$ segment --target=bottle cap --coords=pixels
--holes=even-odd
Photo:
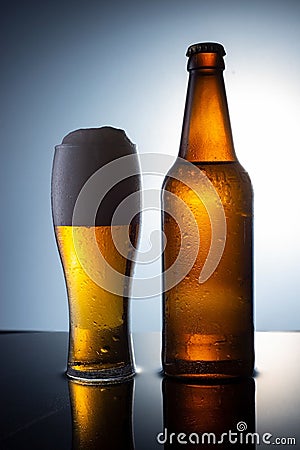
[[[200,53],[218,53],[222,56],[226,55],[224,48],[221,44],[217,43],[209,42],[203,42],[205,43],[200,43],[194,44],[188,47],[186,54],[187,58],[195,54]]]

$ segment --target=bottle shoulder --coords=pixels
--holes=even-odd
[[[239,181],[246,184],[251,184],[251,180],[248,173],[240,163],[239,161],[199,162],[190,162],[186,161],[181,158],[178,158],[165,176],[162,188],[167,188],[175,182],[184,182],[184,179],[200,177],[204,175],[217,181],[225,180],[228,181]]]
[[[189,163],[179,158],[169,171],[164,181],[163,186],[162,196],[165,197],[164,192],[168,191],[183,199],[188,199],[191,191],[198,192],[206,192],[215,191],[228,207],[234,203],[246,202],[251,206],[253,195],[253,190],[250,178],[247,172],[238,161],[205,163],[201,162],[197,162]]]

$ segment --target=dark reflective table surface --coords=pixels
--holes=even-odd
[[[300,332],[256,332],[256,377],[232,383],[200,383],[164,378],[160,375],[160,333],[137,333],[133,335],[137,373],[133,381],[112,385],[84,385],[68,380],[64,374],[67,357],[68,334],[63,332],[1,332],[0,337],[1,363],[1,418],[0,449],[25,449],[52,450],[67,449],[137,450],[214,448],[259,449],[271,446],[300,449],[300,387],[299,383],[300,361]]]

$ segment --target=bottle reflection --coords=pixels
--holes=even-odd
[[[165,444],[164,449],[209,449],[213,448],[224,449],[232,448],[237,449],[249,449],[254,450],[256,446],[256,436],[251,434],[255,432],[255,383],[252,378],[220,384],[213,383],[201,384],[173,379],[165,378],[163,382],[164,426],[163,433],[159,436],[160,442]]]
[[[98,385],[92,385],[82,384],[76,381],[69,380],[69,389],[72,412],[72,432],[73,450],[95,450],[93,449],[118,450],[123,449],[134,450],[132,423],[132,407],[134,380],[120,384]]]

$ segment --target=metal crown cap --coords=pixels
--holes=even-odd
[[[195,54],[200,53],[218,53],[222,56],[225,56],[226,54],[224,47],[220,44],[219,43],[207,42],[203,42],[205,43],[200,43],[194,44],[188,47],[186,54],[187,58]]]

